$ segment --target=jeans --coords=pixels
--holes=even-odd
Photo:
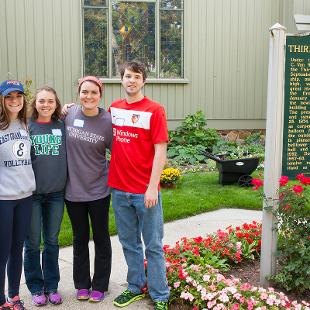
[[[114,210],[119,240],[122,245],[124,254],[128,268],[127,279],[129,290],[134,293],[140,293],[142,288],[146,286],[146,276],[144,268],[144,256],[141,235],[142,235],[145,247],[145,254],[147,261],[147,282],[149,294],[154,301],[168,301],[170,292],[168,287],[166,275],[166,268],[162,242],[163,234],[163,218],[161,198],[161,194],[159,192],[157,205],[151,208],[146,208],[144,204],[144,194],[134,194],[114,189],[112,191],[112,205]]]
[[[73,233],[73,276],[74,284],[76,289],[91,289],[103,292],[108,290],[111,268],[111,260],[112,252],[109,231],[109,218],[110,194],[106,197],[98,200],[85,202],[74,202],[65,200],[68,213],[71,222]],[[90,217],[95,249],[94,274],[92,280],[90,274],[89,243],[90,237],[89,216]]]
[[[60,277],[58,261],[59,253],[59,247],[58,240],[64,209],[64,191],[45,194],[37,194],[33,195],[32,214],[30,229],[25,241],[24,260],[24,268],[26,283],[29,290],[32,294],[40,293],[44,292],[49,293],[57,290]],[[40,254],[41,234],[42,232],[43,240],[42,265],[41,264]]]
[[[4,288],[5,284],[5,270],[7,266],[8,284],[8,294],[11,298],[19,294],[19,290],[22,267],[22,254],[24,241],[29,228],[31,218],[32,196],[26,198],[15,200],[0,200],[0,217],[1,221],[0,230],[0,306],[5,302]]]

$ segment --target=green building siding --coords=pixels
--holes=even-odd
[[[145,88],[145,94],[162,103],[166,109],[170,128],[174,127],[187,115],[200,110],[204,111],[208,119],[208,126],[224,129],[233,128],[264,128],[266,111],[269,28],[278,21],[288,28],[288,32],[295,32],[293,14],[310,14],[310,2],[306,0],[184,0],[184,59],[185,78],[184,83],[167,83],[162,81],[150,82]],[[47,83],[56,89],[63,103],[76,101],[76,84],[83,71],[82,64],[82,17],[80,0],[0,0],[0,35],[1,39],[0,60],[0,79],[12,78],[24,80],[29,79],[33,80],[33,89]],[[113,100],[123,95],[119,82],[106,81],[104,100],[106,107]]]
[[[1,0],[0,5],[0,26],[1,48],[1,63],[0,74],[1,80],[8,78],[24,80],[29,79],[33,80],[33,84],[34,88],[46,84],[53,86],[57,91],[63,103],[73,100],[75,94],[72,87],[81,73],[81,33],[80,2],[75,0]]]

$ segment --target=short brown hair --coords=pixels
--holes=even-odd
[[[120,68],[120,72],[121,78],[122,80],[126,69],[130,70],[136,73],[141,73],[143,77],[143,81],[145,81],[147,77],[146,72],[145,66],[142,62],[136,61],[128,61],[130,62],[125,62]]]
[[[53,121],[54,120],[58,120],[61,116],[61,104],[56,92],[55,89],[49,86],[42,86],[42,87],[37,89],[35,95],[32,100],[30,104],[30,118],[31,116],[33,120],[37,120],[38,118],[38,113],[35,106],[36,106],[37,95],[42,91],[46,90],[45,91],[53,93],[55,97],[56,104],[56,108],[54,112],[51,117]]]

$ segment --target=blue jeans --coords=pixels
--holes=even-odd
[[[114,210],[119,239],[122,245],[124,254],[128,268],[127,276],[128,288],[132,293],[140,293],[142,288],[146,286],[146,277],[144,267],[144,256],[141,235],[145,246],[145,254],[147,261],[147,281],[149,294],[154,301],[168,301],[170,292],[168,287],[166,275],[166,268],[162,242],[163,234],[163,218],[161,198],[161,194],[159,193],[157,205],[151,208],[146,208],[144,204],[144,194],[134,194],[113,189],[112,192],[112,206]]]
[[[59,249],[58,238],[64,210],[64,192],[56,192],[54,193],[33,195],[32,216],[29,232],[25,241],[24,262],[24,268],[26,283],[29,290],[32,294],[43,292],[52,292],[57,290],[60,277],[58,261],[59,253]],[[42,256],[42,265],[41,267],[40,258],[41,231],[42,233],[44,242]]]

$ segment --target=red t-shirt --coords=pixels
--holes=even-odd
[[[112,103],[109,109],[111,113],[113,130],[113,143],[108,182],[109,186],[123,191],[138,194],[144,194],[147,188],[150,179],[155,151],[154,144],[164,143],[168,141],[168,135],[166,118],[164,108],[159,104],[145,97],[140,101],[130,104],[124,99],[118,100]]]

